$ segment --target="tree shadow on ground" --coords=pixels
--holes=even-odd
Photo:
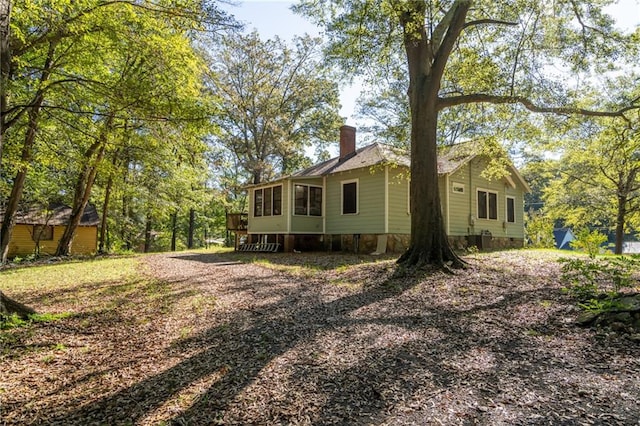
[[[430,307],[417,294],[447,283],[447,276],[438,273],[401,279],[387,278],[356,291],[324,294],[317,282],[301,280],[292,284],[292,277],[269,275],[260,278],[229,274],[227,268],[239,268],[233,256],[215,255],[173,256],[176,262],[196,261],[216,266],[207,278],[222,292],[270,292],[268,302],[257,296],[255,304],[234,313],[232,317],[172,346],[171,352],[190,355],[172,367],[135,384],[43,422],[49,424],[104,422],[110,424],[144,423],[167,404],[182,400],[184,404],[170,417],[173,424],[332,424],[427,423],[435,419],[445,423],[488,423],[499,421],[524,424],[549,419],[567,422],[568,405],[589,422],[594,411],[605,410],[623,419],[639,418],[640,408],[632,405],[633,398],[618,406],[581,395],[572,378],[575,372],[593,372],[592,359],[579,359],[586,354],[557,354],[552,346],[561,335],[533,336],[529,331],[546,328],[548,319],[535,319],[523,325],[512,322],[509,313],[518,313],[518,307],[556,297],[557,289],[548,287],[517,290],[501,287],[503,293],[468,304],[442,303],[435,299]],[[640,393],[637,382],[625,391]],[[558,379],[560,373],[569,369],[572,375]],[[601,394],[595,384],[588,392]],[[638,347],[626,351],[637,356]],[[524,278],[515,274],[506,281]],[[566,330],[559,323],[556,331]]]

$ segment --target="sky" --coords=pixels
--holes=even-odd
[[[305,33],[313,35],[319,35],[321,30],[300,16],[293,14],[289,8],[296,2],[284,0],[247,0],[238,2],[238,6],[230,6],[226,8],[238,20],[245,24],[247,31],[257,29],[263,39],[271,38],[276,35],[283,39],[291,40],[294,35],[301,35]],[[631,31],[640,24],[640,0],[619,0],[617,4],[610,7],[607,11],[615,17],[620,28]],[[359,94],[359,85],[348,87],[343,87],[341,93],[341,115],[346,118],[346,124],[355,125],[356,99]]]

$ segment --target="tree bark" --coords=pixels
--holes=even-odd
[[[107,226],[107,219],[112,187],[113,185],[113,177],[110,175],[107,181],[104,198],[102,213],[101,217],[100,230],[99,240],[98,253],[105,253],[107,250],[106,246]]]
[[[0,314],[9,315],[15,314],[23,319],[27,319],[29,315],[35,314],[36,312],[34,309],[12,299],[7,296],[0,290]]]
[[[148,214],[146,220],[145,231],[144,250],[143,248],[144,253],[148,253],[150,251],[151,243],[151,239],[152,223],[151,216],[152,215]]]
[[[438,95],[445,66],[454,43],[463,27],[466,15],[471,2],[457,1],[444,19],[439,30],[442,35],[435,33],[430,41],[424,26],[425,6],[424,2],[412,2],[412,10],[403,12],[400,18],[404,29],[404,41],[409,71],[409,94],[411,117],[411,182],[410,186],[411,214],[411,243],[407,251],[398,259],[398,263],[404,267],[417,269],[430,265],[444,268],[464,266],[464,262],[456,255],[449,244],[445,229],[438,186],[437,147],[437,128],[439,108],[439,100]]]
[[[195,217],[195,209],[191,208],[189,212],[189,224],[188,235],[188,239],[187,243],[188,249],[192,249],[194,245],[194,239]]]
[[[623,250],[624,228],[625,224],[626,210],[627,201],[626,197],[619,195],[617,199],[617,215],[616,220],[615,241],[614,254],[621,255]]]
[[[6,89],[9,78],[11,66],[11,56],[9,39],[10,33],[11,7],[11,0],[0,0],[0,172],[2,169],[2,163],[4,143],[5,125],[5,112],[7,109],[7,104],[8,94]]]
[[[170,250],[172,251],[176,251],[177,228],[177,211],[173,211],[175,212],[171,215],[171,246]]]
[[[36,138],[41,109],[44,100],[45,90],[45,85],[49,78],[54,58],[55,44],[50,43],[47,55],[41,76],[40,77],[39,87],[31,107],[28,112],[28,121],[21,156],[22,166],[14,179],[10,196],[7,203],[2,224],[0,228],[0,262],[4,264],[7,260],[9,245],[15,222],[15,215],[22,197],[27,173],[27,168],[32,159],[32,153]]]
[[[77,181],[71,215],[68,223],[58,245],[56,252],[56,256],[70,256],[73,239],[89,200],[91,192],[99,166],[103,159],[108,135],[110,131],[113,121],[112,113],[107,119],[99,137],[97,141],[92,144],[85,154],[86,164]]]

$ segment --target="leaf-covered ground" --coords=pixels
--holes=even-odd
[[[42,311],[74,313],[60,320],[2,332],[0,383],[0,424],[110,424],[169,424],[186,425],[227,424],[354,424],[358,425],[465,424],[637,424],[640,417],[640,345],[624,336],[577,327],[572,323],[578,313],[571,300],[561,292],[555,254],[517,251],[469,257],[469,268],[454,275],[438,273],[393,279],[394,260],[329,254],[265,255],[249,264],[247,255],[196,253],[165,254],[142,257],[137,278],[95,280],[51,288],[9,291],[10,295]]]

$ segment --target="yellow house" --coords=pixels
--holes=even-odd
[[[15,224],[9,245],[8,257],[27,256],[38,252],[42,255],[54,255],[59,241],[62,236],[71,214],[71,208],[63,204],[52,204],[46,209],[39,207],[34,207],[21,211],[16,214]],[[95,254],[97,247],[97,231],[100,220],[94,205],[87,205],[73,240],[71,250],[71,255],[86,255]],[[0,223],[3,218],[4,214],[0,211]]]

